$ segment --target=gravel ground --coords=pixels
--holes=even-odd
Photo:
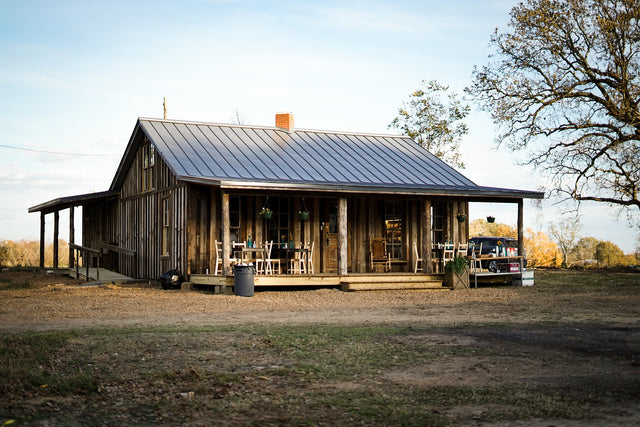
[[[229,324],[267,322],[276,323],[289,323],[293,322],[346,324],[351,323],[412,323],[446,325],[474,322],[532,322],[563,321],[578,322],[601,321],[603,312],[607,312],[606,322],[614,324],[638,324],[640,309],[635,301],[624,301],[625,296],[607,295],[585,298],[578,295],[544,291],[536,287],[492,287],[451,291],[445,290],[375,291],[345,292],[335,289],[269,291],[257,291],[253,297],[215,294],[204,291],[165,290],[145,284],[84,286],[63,275],[4,272],[0,276],[0,283],[5,289],[0,295],[0,329],[13,330],[136,324]],[[20,288],[19,283],[38,283],[30,288]]]

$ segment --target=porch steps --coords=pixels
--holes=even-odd
[[[346,291],[381,290],[399,290],[422,289],[450,289],[443,286],[443,280],[441,276],[435,275],[417,275],[412,274],[408,275],[374,275],[370,276],[362,275],[353,275],[342,277],[341,284],[341,290]]]
[[[282,275],[266,276],[256,275],[254,284],[256,288],[261,287],[320,287],[339,286],[344,291],[380,290],[437,289],[450,289],[443,286],[443,275],[430,275],[403,273],[398,274],[387,273],[385,274],[351,274],[344,276],[326,274],[320,275]],[[232,288],[235,278],[210,275],[192,274],[189,279],[190,283],[196,285],[205,285]]]

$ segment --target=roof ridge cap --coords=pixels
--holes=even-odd
[[[198,125],[220,126],[241,128],[264,129],[276,130],[293,134],[297,132],[306,132],[332,134],[353,135],[383,137],[404,138],[411,139],[410,136],[399,134],[351,131],[343,131],[316,129],[312,129],[296,128],[292,130],[288,130],[277,126],[241,124],[216,122],[196,121],[176,119],[169,119],[142,117],[138,117],[138,121],[148,121],[174,123],[191,124]]]

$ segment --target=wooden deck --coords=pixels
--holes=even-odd
[[[129,277],[112,271],[104,268],[99,268],[99,276],[96,268],[88,268],[88,278],[87,275],[87,269],[83,267],[78,270],[78,277],[76,277],[76,273],[75,269],[68,269],[70,277],[89,281],[94,280],[104,281],[111,282],[121,282],[133,280],[133,279]]]
[[[386,273],[382,274],[351,274],[343,276],[326,274],[308,275],[276,275],[270,276],[258,275],[254,276],[254,284],[255,288],[262,287],[339,287],[344,291],[375,290],[431,289],[450,289],[443,286],[443,275],[435,274],[431,275],[406,273]],[[192,274],[188,281],[193,285],[203,285],[226,288],[232,288],[234,283],[234,277],[226,277],[214,275]]]

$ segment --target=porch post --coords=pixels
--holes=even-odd
[[[71,206],[69,212],[69,244],[70,242],[69,250],[69,254],[68,267],[71,268],[75,265],[74,250],[71,245],[75,244],[75,229],[74,210],[74,206]]]
[[[518,199],[518,217],[517,222],[518,244],[518,256],[524,256],[524,236],[523,213],[523,199]]]
[[[59,237],[59,211],[56,210],[54,213],[54,230],[53,253],[53,268],[58,268],[58,263],[59,247],[58,243]]]
[[[210,273],[212,272],[216,274],[217,265],[216,264],[217,248],[215,242],[219,239],[218,231],[218,227],[216,207],[217,203],[216,202],[217,193],[214,187],[211,187],[209,197],[210,202],[209,211],[210,216],[209,225],[209,263]]]
[[[433,274],[432,259],[432,254],[431,249],[432,245],[431,220],[431,200],[426,200],[422,206],[422,240],[421,244],[422,250],[422,262],[423,272],[427,274]]]
[[[338,251],[338,275],[348,275],[347,266],[348,266],[347,257],[348,252],[347,249],[348,242],[347,241],[347,199],[344,197],[339,197],[338,200]]]
[[[39,259],[40,268],[44,268],[45,256],[45,215],[44,211],[41,211],[40,220],[40,261]]]
[[[231,276],[230,261],[230,247],[231,243],[230,238],[230,217],[229,196],[228,191],[222,190],[222,199],[221,203],[222,211],[222,261],[222,276]]]

